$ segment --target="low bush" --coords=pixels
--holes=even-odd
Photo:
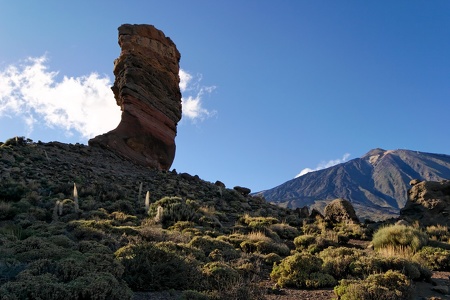
[[[331,246],[338,246],[339,237],[338,237],[337,233],[334,233],[334,236],[327,235],[325,230],[325,233],[320,235],[303,235],[299,236],[294,239],[294,244],[297,251],[306,251],[312,254],[317,253]]]
[[[333,287],[336,283],[336,280],[330,275],[323,272],[322,265],[323,261],[317,257],[307,253],[297,253],[283,259],[279,264],[275,264],[270,275],[271,279],[275,281],[279,286],[283,287],[306,288]]]
[[[383,273],[389,270],[394,270],[400,272],[412,280],[430,279],[431,275],[431,271],[426,267],[415,261],[408,259],[394,256],[390,257],[383,257],[379,255],[370,255],[368,256],[361,256],[355,261],[351,263],[349,267],[351,275],[357,278],[364,278],[371,274],[378,273]]]
[[[375,274],[369,275],[365,280],[349,280],[343,279],[334,289],[335,294],[337,295],[339,300],[400,300],[411,299],[412,295],[412,288],[410,280],[404,275],[397,271],[390,270],[382,274]]]
[[[285,223],[277,223],[279,224],[274,224],[270,225],[269,229],[273,231],[282,239],[288,240],[292,240],[296,237],[300,235],[300,231],[296,228]]]
[[[136,244],[131,244],[121,248],[116,251],[115,255],[125,268],[123,278],[133,290],[146,291],[154,291],[172,289],[184,290],[185,289],[196,289],[199,279],[199,271],[197,266],[194,261],[188,261],[183,257],[177,254],[161,248],[154,244],[147,242]]]
[[[198,221],[199,215],[198,217],[196,205],[198,206],[195,201],[191,200],[187,201],[179,197],[165,197],[151,204],[148,213],[151,218],[154,218],[155,222],[160,223],[166,228],[173,225],[179,221]]]
[[[240,255],[239,251],[236,250],[233,245],[217,238],[213,238],[208,236],[196,236],[187,244],[190,246],[195,247],[203,251],[206,256],[209,256],[212,251],[216,250],[216,249],[220,251],[222,256],[225,260],[229,260],[234,259],[239,257]]]
[[[448,226],[440,225],[432,225],[434,226],[430,226],[426,227],[426,231],[430,238],[431,239],[443,242],[445,242],[449,241],[450,237],[450,234]]]
[[[433,270],[442,271],[450,271],[450,250],[435,247],[425,246],[414,255],[414,259],[425,264]]]
[[[253,217],[247,214],[243,216],[239,219],[241,223],[246,225],[252,229],[253,230],[262,230],[269,227],[274,224],[279,223],[279,220],[273,217]]]
[[[350,265],[364,255],[363,251],[359,249],[350,248],[342,247],[337,248],[333,247],[330,247],[318,253],[318,257],[322,259],[323,263],[322,267],[325,272],[333,276],[334,278],[339,279],[347,278],[351,274]]]

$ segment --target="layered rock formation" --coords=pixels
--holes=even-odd
[[[132,25],[126,24],[119,27],[119,43],[121,50],[120,57],[114,61],[114,68],[115,82],[112,88],[117,103],[122,111],[121,121],[117,128],[107,133],[89,140],[89,145],[105,147],[129,159],[138,164],[162,170],[169,170],[175,156],[175,138],[177,130],[177,124],[181,118],[181,94],[179,86],[179,66],[180,54],[172,40],[165,36],[163,32],[150,25]]]
[[[420,224],[425,226],[441,224],[450,226],[450,180],[444,180],[439,182],[435,181],[426,181],[412,180],[411,183],[412,187],[408,192],[408,199],[404,208],[400,212],[400,217],[405,220],[411,223],[418,220]]]

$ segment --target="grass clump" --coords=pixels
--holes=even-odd
[[[414,252],[419,250],[428,243],[428,238],[427,234],[416,228],[408,226],[402,225],[393,225],[391,226],[383,227],[374,233],[372,241],[375,250],[388,247],[399,248],[404,247],[410,247]]]

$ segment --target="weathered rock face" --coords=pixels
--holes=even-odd
[[[180,54],[172,40],[165,36],[163,32],[150,25],[132,25],[126,24],[119,27],[119,44],[122,50],[119,57],[114,63],[115,82],[112,88],[117,103],[122,111],[121,121],[117,128],[107,133],[89,140],[89,145],[105,147],[133,161],[138,164],[162,170],[169,170],[175,156],[175,138],[177,130],[177,124],[181,118],[181,94],[179,86],[179,66]]]
[[[417,220],[421,224],[425,226],[441,224],[444,225],[450,225],[450,180],[444,180],[439,182],[435,181],[422,181],[414,180],[410,182],[412,186],[408,193],[408,199],[404,208],[400,212],[400,217],[405,220],[411,223]]]
[[[343,222],[345,221],[358,223],[359,221],[357,217],[354,209],[351,203],[347,200],[338,198],[332,201],[326,206],[324,211],[325,219],[329,220],[335,223]]]

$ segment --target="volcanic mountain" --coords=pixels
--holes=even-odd
[[[276,187],[256,193],[268,201],[283,207],[294,208],[307,206],[322,211],[326,204],[337,198],[343,198],[349,200],[353,205],[359,217],[374,220],[378,220],[398,216],[400,209],[404,207],[407,199],[407,191],[410,187],[409,182],[413,179],[432,181],[437,181],[450,178],[450,155],[428,153],[408,150],[386,150],[378,148],[370,151],[363,156],[329,168],[309,173],[286,182]]]

